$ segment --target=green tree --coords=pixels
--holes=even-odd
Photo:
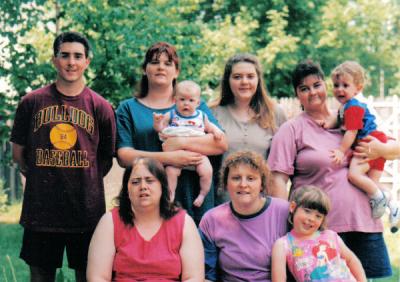
[[[253,49],[252,37],[251,39],[250,35],[258,26],[258,22],[248,17],[247,13],[247,9],[243,7],[240,13],[234,19],[228,14],[225,18],[208,25],[203,23],[202,28],[202,40],[204,43],[203,53],[207,56],[208,63],[203,65],[200,70],[200,80],[207,83],[207,86],[214,88],[218,86],[220,79],[222,75],[224,66],[227,59],[236,53],[243,52],[251,52]]]
[[[10,88],[0,88],[0,141],[8,140],[10,131],[10,126],[15,110],[16,105],[20,98],[27,91],[46,82],[51,70],[48,66],[48,62],[40,61],[42,58],[38,56],[37,50],[28,39],[35,31],[38,22],[45,25],[46,19],[42,16],[43,12],[43,1],[31,2],[33,1],[11,1],[7,0],[2,3],[0,10],[0,24],[2,28],[0,32],[0,78],[10,84]],[[2,164],[10,162],[10,155],[6,154],[1,160]]]
[[[257,54],[263,63],[264,71],[267,76],[270,89],[272,89],[274,96],[280,97],[285,96],[291,92],[290,81],[290,73],[296,63],[297,63],[299,55],[298,51],[300,38],[294,36],[287,33],[286,29],[288,25],[288,9],[286,5],[281,11],[271,10],[267,11],[267,17],[270,21],[270,23],[266,30],[269,38],[269,42],[265,47],[258,50]]]
[[[371,78],[371,86],[364,92],[378,94],[380,72],[385,74],[386,89],[400,90],[400,61],[392,59],[399,56],[399,41],[400,11],[398,1],[360,0],[309,0],[299,1],[277,0],[268,1],[248,0],[108,0],[91,1],[87,0],[58,0],[54,1],[34,0],[5,0],[0,7],[0,76],[11,84],[11,91],[0,90],[0,139],[8,139],[10,122],[17,103],[26,92],[54,81],[55,73],[50,61],[52,53],[51,44],[58,31],[74,30],[84,33],[90,40],[94,54],[90,69],[86,74],[87,84],[117,106],[121,100],[131,96],[142,74],[141,65],[145,50],[156,41],[168,41],[175,45],[182,59],[181,79],[192,79],[200,83],[203,89],[213,91],[218,85],[226,59],[237,52],[248,52],[258,55],[263,66],[267,87],[273,96],[291,96],[290,75],[294,65],[301,59],[310,58],[320,61],[327,74],[336,65],[346,59],[359,60],[366,68]]]
[[[400,43],[399,30],[399,18],[400,14],[399,9],[399,4],[397,1],[361,0],[354,1],[332,0],[324,7],[322,19],[321,27],[317,35],[319,39],[317,46],[317,50],[320,55],[322,63],[331,69],[336,65],[346,60],[357,60],[364,66],[372,83],[363,91],[369,95],[379,95],[379,90],[381,73],[384,73],[385,77],[386,95],[388,94],[388,89],[398,87],[399,84],[396,75],[400,67],[400,62],[394,58],[398,58],[400,51],[398,47]]]
[[[313,37],[320,24],[319,24],[321,16],[320,11],[327,1],[323,0],[291,1],[280,0],[268,1],[246,0],[220,0],[216,1],[201,1],[201,10],[204,11],[202,19],[207,26],[212,26],[215,22],[222,21],[228,17],[229,21],[233,23],[230,28],[235,29],[236,18],[246,18],[247,22],[251,22],[253,28],[246,35],[246,50],[259,56],[261,63],[264,67],[266,86],[270,91],[271,95],[280,97],[292,95],[292,90],[290,86],[290,74],[293,67],[299,60],[307,57],[311,54],[315,54],[313,41],[316,41]],[[233,46],[226,46],[223,49],[233,50]],[[225,34],[222,29],[220,33]]]

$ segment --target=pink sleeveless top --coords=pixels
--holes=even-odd
[[[135,226],[131,227],[126,226],[119,217],[118,208],[112,209],[112,215],[114,226],[114,240],[116,251],[113,266],[113,281],[127,282],[140,281],[180,281],[181,272],[182,268],[180,255],[179,253],[183,237],[183,229],[185,218],[185,211],[181,210],[174,216],[168,220],[164,221],[156,234],[152,237],[150,241],[146,241],[140,234]]]
[[[317,232],[314,238],[308,239],[309,240],[298,241],[292,232],[287,233],[284,238],[285,238],[286,255],[287,264],[296,281],[303,282],[309,281],[330,282],[355,282],[356,280],[351,273],[344,260],[340,256],[340,248],[337,234],[334,231],[326,230],[321,232]]]

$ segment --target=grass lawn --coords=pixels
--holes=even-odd
[[[19,255],[22,239],[22,228],[18,223],[17,225],[21,206],[19,205],[13,205],[7,213],[0,214],[0,281],[11,282],[22,282],[29,281],[29,269],[25,262],[20,259]],[[391,234],[386,227],[384,235],[389,250],[393,271],[393,276],[385,279],[378,279],[372,280],[378,282],[400,282],[400,231],[395,234]],[[74,272],[67,267],[66,262],[66,257],[64,254],[64,264],[62,269],[58,271],[57,278],[57,282],[65,282],[74,281]]]
[[[0,268],[1,272],[0,277],[0,281],[21,282],[29,281],[29,269],[26,263],[19,258],[19,254],[21,246],[23,228],[18,224],[0,223]],[[65,282],[74,281],[74,272],[66,266],[66,257],[64,260],[64,265],[62,269],[58,271],[56,280],[59,282]]]
[[[17,223],[20,215],[21,206],[20,204],[14,205],[9,208],[8,212],[0,214],[0,281],[9,282],[24,282],[29,281],[29,268],[25,262],[19,258],[19,254],[22,242],[23,228]],[[64,264],[62,269],[57,272],[57,282],[70,282],[75,281],[73,271],[67,267],[66,257],[64,254]]]

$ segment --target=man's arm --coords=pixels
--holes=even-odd
[[[17,163],[19,166],[20,172],[25,176],[28,169],[28,167],[27,167],[24,155],[25,146],[20,145],[15,143],[12,143],[12,153],[13,161]]]
[[[114,111],[111,106],[107,104],[107,106],[104,106],[104,113],[100,121],[99,128],[99,139],[100,137],[98,148],[98,152],[97,156],[98,158],[98,163],[101,167],[103,176],[105,176],[110,170],[113,164],[113,157],[115,156],[116,138],[116,126],[115,115]]]

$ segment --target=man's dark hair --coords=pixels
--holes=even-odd
[[[60,34],[59,34],[54,41],[53,46],[53,53],[56,58],[58,54],[60,49],[61,44],[68,42],[73,43],[71,42],[76,42],[80,43],[84,46],[86,59],[87,58],[88,58],[90,51],[90,46],[89,42],[85,36],[77,32],[64,32]]]

